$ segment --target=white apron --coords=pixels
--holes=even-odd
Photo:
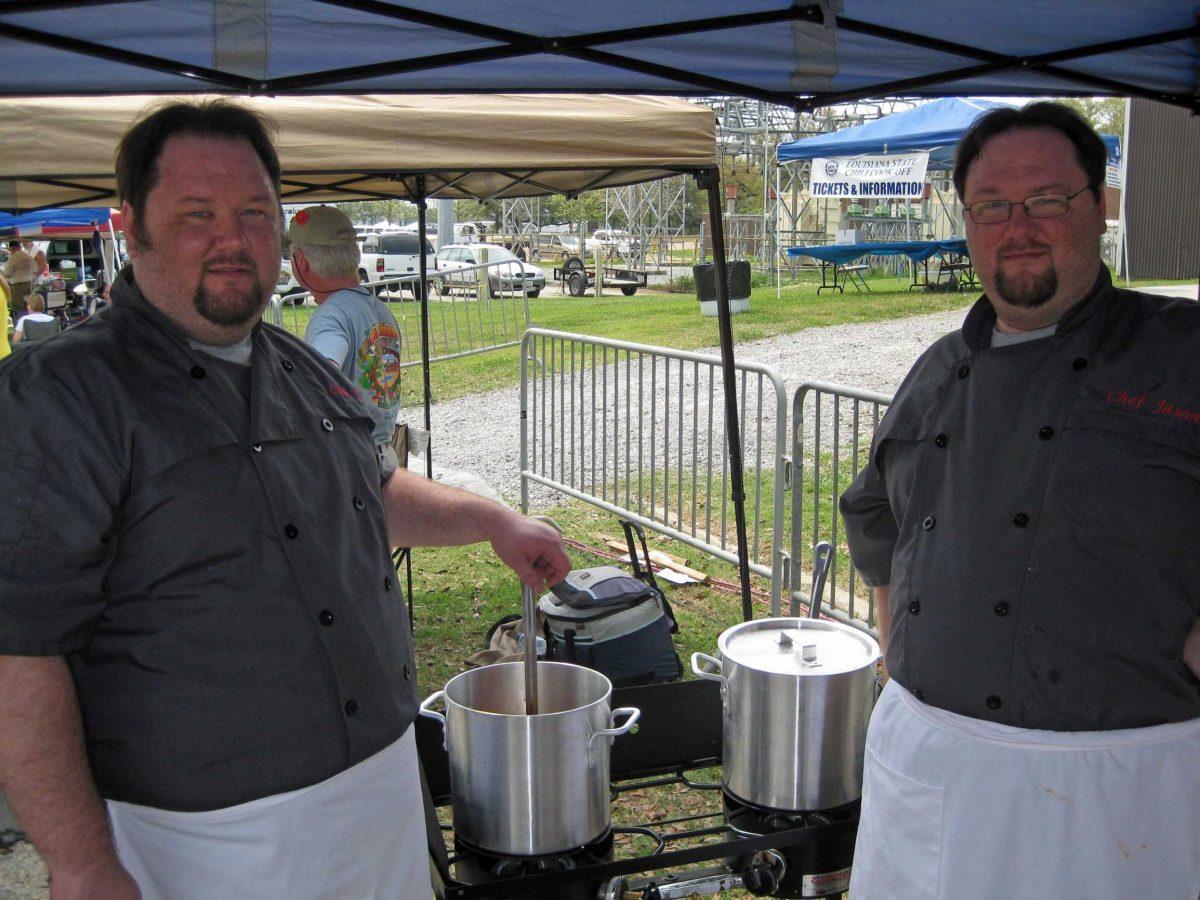
[[[922,703],[893,681],[884,688],[868,730],[862,812],[850,885],[851,900],[977,900],[1043,897],[1058,900],[1097,900],[1153,897],[1157,900],[1196,900],[1200,895],[1200,719],[1153,727],[1112,731],[1062,732],[1021,729],[961,716]]]
[[[212,900],[218,898],[304,899],[431,898],[432,892],[414,729],[411,725],[397,742],[346,771],[313,786],[214,811],[185,814],[114,801],[106,802],[119,857],[142,891],[144,900]]]

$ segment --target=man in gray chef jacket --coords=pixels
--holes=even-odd
[[[0,421],[0,462],[0,782],[21,825],[48,862],[55,897],[429,897],[430,883],[412,724],[417,707],[412,641],[389,547],[490,542],[497,555],[532,587],[562,579],[570,567],[557,532],[494,503],[403,472],[383,473],[368,412],[344,376],[299,339],[259,321],[278,277],[281,245],[280,168],[264,121],[232,103],[172,103],[135,123],[120,144],[116,169],[133,263],[112,286],[112,306],[83,325],[0,365]]]
[[[955,174],[972,262],[986,291],[958,330],[935,343],[912,367],[876,432],[869,462],[840,500],[853,561],[875,593],[889,681],[874,712],[868,737],[862,814],[851,889],[854,899],[1053,896],[1195,898],[1200,892],[1200,407],[1200,306],[1193,302],[1115,289],[1098,251],[1105,223],[1103,142],[1081,118],[1061,104],[1037,103],[982,116],[959,144]]]

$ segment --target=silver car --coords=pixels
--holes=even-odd
[[[462,243],[445,245],[437,252],[437,272],[434,284],[440,294],[447,295],[457,288],[469,292],[476,284],[479,272],[468,268],[482,264],[482,251],[486,251],[489,295],[494,299],[504,293],[525,294],[537,298],[546,285],[547,277],[543,270],[520,259],[505,247],[496,244]]]

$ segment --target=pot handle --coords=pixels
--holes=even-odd
[[[693,673],[703,679],[717,681],[724,685],[728,682],[722,673],[722,667],[721,660],[700,652],[694,652],[691,657],[691,664]],[[717,671],[712,672],[701,666],[701,662],[714,666]]]
[[[611,723],[614,727],[597,731],[593,733],[589,741],[589,747],[598,737],[607,737],[611,738],[628,733],[633,729],[640,717],[640,709],[632,707],[621,707],[611,711],[610,716]],[[628,718],[620,725],[616,726],[616,718],[622,714],[626,714]]]
[[[440,690],[433,693],[420,703],[419,708],[419,715],[439,721],[441,723],[443,734],[443,749],[448,749],[447,745],[446,728],[446,718],[441,714],[432,710],[431,707],[444,698],[444,691]]]

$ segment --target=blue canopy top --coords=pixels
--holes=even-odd
[[[940,99],[863,124],[832,133],[780,144],[777,153],[780,162],[828,157],[846,157],[867,154],[895,153],[930,150],[929,168],[934,169],[953,169],[955,149],[961,137],[977,118],[990,110],[1012,105],[983,99],[950,97]],[[1119,157],[1119,142],[1116,137],[1103,136],[1110,158]]]
[[[203,92],[276,95],[300,93],[595,92],[743,96],[807,109],[871,96],[1141,96],[1200,110],[1197,81],[1200,29],[1193,0],[919,0],[614,0],[522,0],[486,4],[473,0],[429,0],[196,2],[192,0],[92,0],[86,3],[0,2],[0,95],[39,95]]]
[[[19,233],[38,230],[49,227],[85,227],[93,225],[103,226],[108,223],[111,213],[109,207],[75,207],[49,209],[16,215],[0,212],[0,232],[7,233],[13,231]]]

